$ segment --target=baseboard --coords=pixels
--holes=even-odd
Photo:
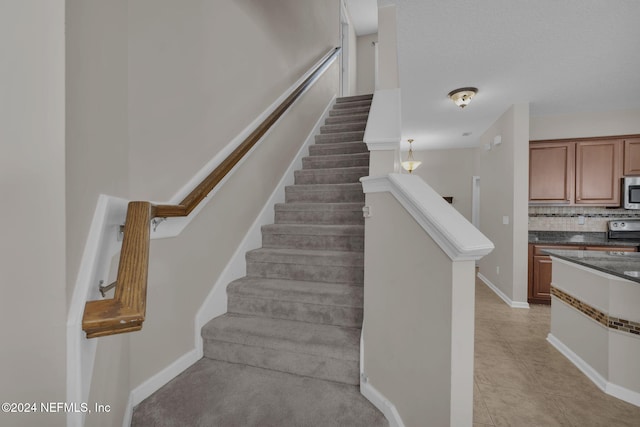
[[[640,393],[634,391],[610,382],[579,356],[552,334],[550,332],[547,337],[547,341],[562,354],[572,363],[590,380],[605,393],[634,405],[640,407]]]
[[[508,305],[512,308],[520,308],[529,309],[529,303],[525,302],[514,301],[510,298],[494,284],[490,280],[480,273],[478,271],[477,277]]]
[[[123,427],[130,427],[131,425],[133,413],[133,409],[134,407],[132,393],[130,393],[123,417]]]
[[[360,393],[373,404],[377,409],[381,411],[388,421],[390,427],[403,427],[405,426],[394,404],[387,399],[374,387],[364,378],[361,377],[360,386]]]
[[[610,395],[617,398],[634,405],[640,407],[640,393],[634,391],[612,383],[608,382],[606,388],[605,392]]]
[[[128,427],[131,423],[133,408],[147,398],[200,359],[201,357],[196,348],[186,353],[159,372],[152,376],[132,390],[129,396],[128,403],[123,420],[123,427]]]
[[[549,333],[547,337],[547,341],[570,361],[597,386],[603,391],[606,391],[607,380],[580,357],[551,333]]]

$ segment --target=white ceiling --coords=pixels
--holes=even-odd
[[[529,102],[532,116],[631,109],[640,109],[640,0],[545,0],[527,1],[505,0],[391,0],[397,5],[399,70],[402,95],[403,139],[415,138],[415,149],[450,148],[476,146],[482,133],[513,104]],[[454,105],[446,96],[452,89],[473,85],[479,89],[478,94],[464,110]],[[471,132],[471,136],[461,136],[466,132]]]
[[[357,36],[361,36],[376,33],[378,29],[378,9],[377,0],[344,0],[354,29]]]

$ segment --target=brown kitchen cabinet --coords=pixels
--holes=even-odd
[[[600,140],[576,141],[575,146],[576,165],[575,184],[575,204],[580,205],[613,206],[620,206],[620,179],[622,175],[622,140],[612,139]]]
[[[626,138],[624,141],[624,163],[623,172],[625,176],[629,176],[640,175],[640,137],[635,138]]]
[[[563,142],[539,142],[530,144],[529,161],[529,201],[535,203],[571,203],[573,199],[574,178],[575,144],[572,140]]]
[[[529,244],[528,276],[528,302],[535,304],[550,304],[551,298],[550,294],[552,275],[552,262],[550,256],[543,253],[544,249],[573,250],[588,250],[613,251],[636,252],[638,247],[620,246],[594,246],[562,245],[553,245],[547,244],[543,245],[533,244]]]
[[[640,176],[640,135],[624,135],[618,136],[556,140],[530,141],[529,152],[529,205],[578,205],[613,207],[620,207],[620,189],[622,176]]]
[[[528,288],[528,302],[536,304],[550,304],[551,298],[550,290],[551,286],[552,271],[551,264],[551,257],[541,252],[546,249],[580,250],[582,246],[566,245],[541,245],[529,244],[529,256],[528,271],[529,275]]]

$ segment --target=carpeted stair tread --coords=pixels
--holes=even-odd
[[[364,167],[368,167],[369,165],[370,154],[367,152],[362,153],[337,154],[309,156],[302,158],[303,170],[312,169],[321,169],[340,168],[361,166]]]
[[[362,308],[363,304],[363,291],[362,287],[343,284],[338,284],[319,282],[261,278],[251,277],[243,277],[232,282],[227,288],[227,295],[251,296],[257,298],[331,306]]]
[[[321,324],[360,328],[362,324],[363,308],[363,287],[343,284],[245,277],[231,283],[227,289],[228,301],[228,313]]]
[[[367,122],[368,118],[368,114],[364,113],[360,113],[358,114],[348,115],[330,116],[325,119],[325,125],[331,125],[344,123],[361,122]]]
[[[345,266],[350,267],[363,265],[364,257],[363,252],[347,251],[313,250],[278,248],[260,248],[246,252],[247,262],[269,262],[285,264],[298,264],[310,266]]]
[[[246,253],[247,275],[251,277],[261,277],[279,279],[301,280],[305,281],[309,280],[322,282],[351,284],[362,286],[364,275],[364,255],[362,251],[349,251],[313,250],[293,248],[261,248]]]
[[[363,107],[358,107],[338,109],[333,109],[329,111],[329,117],[342,116],[349,116],[359,114],[369,114],[370,106],[361,106]]]
[[[321,134],[315,135],[315,143],[325,143],[348,142],[354,142],[363,141],[364,135],[364,130],[360,131],[354,131],[335,133]]]
[[[359,346],[361,330],[357,328],[351,328],[278,319],[261,318],[227,313],[212,320],[205,325],[202,330],[202,335],[205,340],[221,341],[243,345],[317,356],[325,356],[331,359],[338,359],[354,361],[359,360]]]
[[[346,202],[351,203],[360,202],[364,202],[365,199],[361,183],[342,183],[338,184],[304,184],[285,186],[285,202],[310,202],[327,203]]]
[[[304,235],[349,235],[364,236],[364,225],[324,225],[302,224],[270,224],[262,227],[262,232],[270,234]]]
[[[198,361],[136,407],[133,414],[131,427],[220,426],[293,426],[334,427],[339,426],[362,427],[380,427],[389,425],[385,418],[360,392],[357,386],[337,383],[265,369],[204,358]]]
[[[322,168],[297,170],[294,174],[294,184],[298,185],[317,184],[358,183],[361,177],[368,176],[369,166],[353,166],[349,167],[324,169]]]
[[[320,130],[321,134],[334,133],[342,132],[359,131],[364,131],[366,127],[367,121],[359,121],[357,122],[350,122],[346,123],[330,124],[321,126]]]
[[[302,224],[273,224],[262,227],[263,241],[263,248],[286,248],[330,250],[341,251],[364,251],[364,226],[360,225],[324,225]]]
[[[364,219],[362,211],[363,203],[280,203],[275,205],[275,223],[281,223],[294,224],[298,223],[313,224],[364,224]]]
[[[341,103],[345,103],[355,101],[373,100],[373,94],[363,94],[361,95],[355,95],[343,97],[340,97],[336,99],[336,103],[340,104]]]
[[[339,102],[335,103],[333,109],[336,110],[345,109],[349,109],[363,107],[370,107],[372,100],[353,100],[351,101],[343,102]]]
[[[369,152],[367,145],[363,142],[341,142],[337,143],[314,144],[309,147],[309,156],[340,154],[363,153]]]

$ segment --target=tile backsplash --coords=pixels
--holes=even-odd
[[[603,232],[607,231],[607,221],[620,218],[636,218],[640,219],[640,210],[611,209],[599,207],[565,206],[529,206],[529,230],[534,231],[566,231]],[[584,217],[584,224],[579,224],[580,217]]]

